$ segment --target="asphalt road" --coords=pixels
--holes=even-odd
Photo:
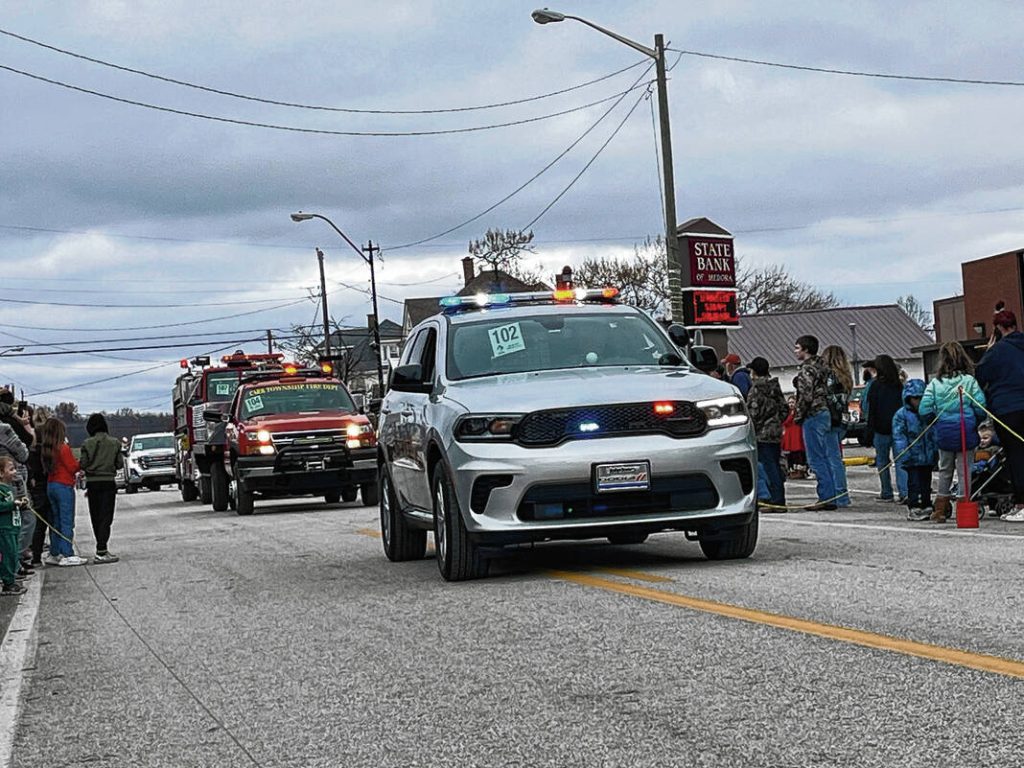
[[[15,766],[534,766],[1024,766],[1024,736],[1018,717],[1024,697],[1024,606],[1019,585],[1024,549],[1024,527],[986,519],[978,532],[904,521],[902,509],[874,502],[869,469],[851,469],[856,506],[847,512],[763,516],[759,548],[747,562],[710,563],[681,535],[661,534],[638,546],[616,547],[600,542],[515,549],[483,582],[442,583],[433,560],[391,565],[381,553],[375,509],[307,502],[261,503],[248,519],[181,502],[173,491],[120,495],[111,548],[124,558],[118,564],[45,570],[37,626],[35,660],[24,683],[21,715],[13,743]],[[81,549],[92,554],[87,516],[79,512]],[[790,497],[809,499],[810,491],[791,484]]]

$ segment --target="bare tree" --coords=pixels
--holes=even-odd
[[[532,243],[534,236],[533,231],[488,229],[482,239],[471,241],[468,247],[469,254],[485,262],[494,273],[496,283],[499,270],[527,284],[536,283],[542,281],[542,270],[528,268],[522,264],[523,253],[536,253]]]
[[[896,298],[896,304],[902,308],[907,315],[925,331],[931,335],[934,329],[932,315],[921,303],[915,296],[908,294],[907,295]]]
[[[306,325],[294,324],[290,326],[288,335],[277,342],[279,348],[291,354],[296,362],[314,364],[324,348],[323,327],[322,322],[318,322],[315,315],[313,323]],[[335,318],[331,317],[329,323],[332,336],[343,328]],[[321,300],[318,291],[309,290],[309,299],[319,308]]]
[[[575,270],[574,278],[578,284],[590,287],[612,286],[619,287],[621,300],[659,317],[667,315],[670,304],[668,286],[665,241],[659,236],[653,239],[647,238],[643,243],[634,245],[634,252],[632,258],[605,257],[585,259]]]
[[[741,315],[750,315],[823,309],[839,306],[839,299],[831,292],[826,292],[794,278],[783,265],[776,264],[757,268],[745,269],[740,266],[737,276],[737,296],[738,308]]]

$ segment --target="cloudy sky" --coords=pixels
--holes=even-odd
[[[520,228],[534,220],[592,160],[589,170],[534,224],[538,263],[551,272],[592,255],[630,254],[633,243],[663,230],[653,115],[643,85],[653,77],[641,55],[577,22],[539,26],[529,19],[535,2],[396,0],[378,3],[314,0],[293,4],[255,0],[50,0],[45,3],[0,0],[0,261],[0,350],[25,346],[0,358],[0,381],[16,383],[35,402],[77,401],[81,409],[166,409],[179,358],[227,347],[261,348],[249,340],[315,318],[316,245],[326,252],[332,316],[346,324],[366,323],[368,271],[362,260],[323,222],[292,223],[288,214],[299,209],[327,214],[352,240],[384,245],[378,276],[382,316],[401,321],[401,299],[454,291],[468,242],[490,227]],[[850,304],[884,303],[910,292],[925,302],[960,291],[959,263],[1024,246],[1024,161],[1021,157],[1024,87],[854,77],[740,63],[688,54],[672,55],[669,87],[679,220],[705,215],[735,233],[737,253],[751,265],[779,263]],[[829,69],[998,81],[1024,80],[1024,7],[1018,2],[763,2],[723,0],[621,2],[594,0],[558,6],[648,45],[660,31],[674,49]],[[510,199],[462,228],[434,237],[480,214],[530,180],[564,152],[562,158]],[[95,354],[67,354],[75,349],[111,349]]]

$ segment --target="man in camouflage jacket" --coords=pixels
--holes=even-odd
[[[830,463],[839,450],[838,442],[831,436],[832,424],[827,400],[829,371],[818,356],[819,343],[817,337],[805,335],[796,340],[794,353],[801,366],[793,382],[796,391],[795,420],[802,427],[808,462],[815,476],[818,503],[808,508],[814,511],[830,511],[836,509],[837,489]]]
[[[756,357],[748,363],[753,381],[747,395],[747,409],[756,432],[759,472],[758,494],[758,498],[763,512],[782,512],[785,505],[784,479],[781,468],[781,442],[783,431],[783,422],[790,411],[777,378],[771,377],[767,360],[762,357]]]

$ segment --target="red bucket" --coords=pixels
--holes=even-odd
[[[979,528],[979,506],[978,502],[961,499],[956,500],[956,520],[957,528]]]

